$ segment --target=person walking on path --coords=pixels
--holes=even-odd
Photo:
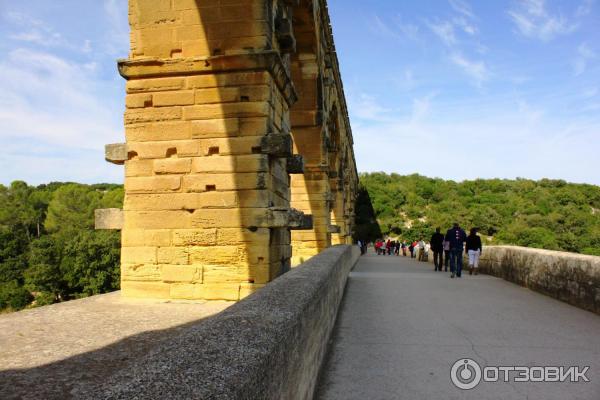
[[[402,250],[402,254],[405,258],[407,255],[407,250],[408,246],[405,239],[404,241],[403,239],[401,246]]]
[[[450,255],[450,242],[448,241],[444,238],[443,244],[444,256],[444,271],[446,272],[448,271]]]
[[[479,259],[482,252],[482,245],[481,238],[477,234],[477,229],[473,227],[470,231],[470,235],[467,237],[466,244],[466,252],[468,256],[469,260],[469,274],[472,275],[474,271],[476,276],[478,273]]]
[[[430,241],[434,259],[435,271],[442,271],[443,261],[443,256],[444,246],[443,248],[444,240],[444,235],[440,233],[442,229],[438,227],[435,232],[432,236]]]
[[[451,278],[457,277],[460,278],[462,273],[463,259],[463,253],[464,243],[467,237],[465,232],[458,223],[454,223],[453,228],[449,229],[446,234],[445,239],[450,242],[450,258]]]
[[[418,243],[419,254],[418,257],[418,261],[425,261],[425,250],[426,246],[425,242],[422,237],[421,237]]]

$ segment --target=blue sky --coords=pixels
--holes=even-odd
[[[576,182],[600,183],[600,2],[592,0],[522,0],[490,1],[442,0],[400,1],[328,0],[355,139],[355,151],[359,170],[422,174],[458,180],[495,177],[558,178]],[[127,1],[123,0],[0,0],[0,147],[0,183],[22,179],[34,184],[57,180],[122,182],[123,169],[103,162],[103,144],[123,141],[124,82],[117,72],[115,59],[125,57],[128,49]]]

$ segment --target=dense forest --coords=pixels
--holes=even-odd
[[[34,187],[20,181],[15,181],[8,187],[0,184],[0,310],[18,310],[31,305],[42,305],[112,291],[119,288],[120,236],[118,232],[94,231],[94,209],[99,208],[122,207],[123,195],[122,186],[109,184],[87,185],[71,183],[54,183]]]
[[[494,179],[457,182],[429,178],[418,175],[403,176],[398,174],[364,173],[360,175],[361,189],[356,209],[358,226],[355,237],[370,240],[386,235],[412,240],[421,236],[429,237],[435,228],[439,226],[445,231],[456,220],[464,228],[477,227],[488,243],[507,244],[596,255],[600,255],[600,187],[586,184],[573,184],[560,180],[548,180],[534,181],[525,179],[509,180]]]

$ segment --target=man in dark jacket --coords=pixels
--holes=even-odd
[[[442,271],[443,261],[443,249],[444,235],[440,233],[441,228],[437,227],[435,232],[432,236],[430,241],[432,252],[433,250],[434,259],[435,271]]]
[[[451,278],[457,277],[461,277],[462,268],[463,264],[463,255],[464,243],[466,240],[467,236],[464,230],[460,228],[459,223],[454,223],[454,227],[447,231],[445,238],[450,244],[450,256]]]

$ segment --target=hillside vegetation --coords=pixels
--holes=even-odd
[[[374,239],[379,235],[389,235],[411,240],[420,236],[430,237],[435,227],[440,226],[445,231],[456,220],[464,228],[478,227],[482,236],[487,236],[489,242],[496,244],[507,244],[596,255],[600,255],[600,187],[586,184],[573,184],[560,180],[547,180],[535,181],[523,179],[511,180],[494,179],[457,182],[429,178],[418,175],[403,176],[398,174],[372,173],[362,173],[360,177],[362,191],[357,206],[357,238]],[[369,199],[374,213],[369,215]]]
[[[122,207],[123,195],[122,186],[105,184],[85,185],[70,183],[54,183],[33,187],[16,180],[8,187],[0,185],[0,310],[18,310],[33,304],[40,305],[112,291],[119,288],[120,236],[118,232],[94,231],[94,209],[99,208]]]

